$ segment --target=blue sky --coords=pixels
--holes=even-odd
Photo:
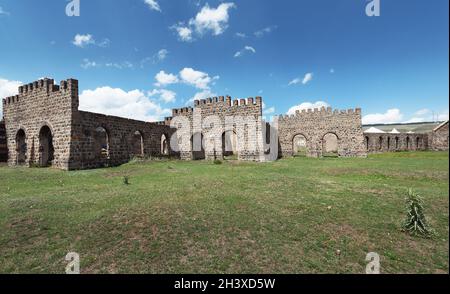
[[[434,114],[440,119],[448,119],[449,75],[448,0],[380,0],[382,14],[378,17],[368,17],[365,12],[368,0],[264,0],[226,1],[178,0],[80,0],[81,8],[80,17],[68,17],[65,11],[68,0],[0,0],[0,96],[13,95],[19,82],[27,83],[48,75],[58,81],[71,77],[80,79],[81,109],[148,120],[156,120],[170,114],[170,108],[186,106],[194,97],[205,98],[209,96],[229,95],[235,98],[263,96],[266,115],[283,114],[298,108],[326,105],[342,109],[362,107],[365,123],[418,121],[431,120]]]

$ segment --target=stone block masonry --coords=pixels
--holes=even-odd
[[[127,162],[134,157],[149,157],[174,156],[185,160],[234,158],[239,160],[256,161],[274,160],[279,156],[292,156],[301,150],[305,150],[305,156],[318,157],[330,154],[344,157],[367,156],[361,122],[361,110],[334,111],[325,108],[299,112],[291,116],[280,116],[269,129],[262,119],[262,97],[232,100],[230,96],[223,96],[194,101],[194,106],[173,110],[173,116],[165,119],[165,121],[152,123],[93,113],[79,110],[78,81],[74,79],[63,80],[59,85],[54,85],[54,80],[46,78],[20,87],[18,95],[3,99],[8,165],[13,166],[19,165],[32,166],[50,166],[67,170],[84,169],[118,165]],[[279,136],[278,140],[274,139],[275,133]],[[274,157],[266,156],[274,153]]]

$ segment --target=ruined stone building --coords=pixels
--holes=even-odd
[[[233,100],[229,97],[217,97],[194,101],[194,106],[172,110],[172,116],[163,121],[152,123],[88,112],[79,110],[78,80],[72,79],[62,81],[56,86],[53,80],[47,78],[19,87],[19,95],[3,98],[4,124],[0,122],[0,158],[7,159],[10,166],[50,166],[66,170],[84,169],[118,165],[125,163],[135,157],[160,157],[169,156],[185,160],[234,158],[239,160],[260,161],[272,160],[284,156],[302,155],[312,157],[332,156],[347,157],[365,157],[379,143],[372,133],[369,138],[363,134],[360,109],[351,109],[342,111],[325,108],[298,112],[294,115],[276,117],[271,125],[262,120],[262,97]],[[383,150],[396,150],[415,145],[419,149],[444,149],[448,141],[448,123],[438,128],[431,140],[424,137],[416,136],[408,141],[403,135],[392,138],[383,138]],[[447,141],[443,140],[446,135]]]

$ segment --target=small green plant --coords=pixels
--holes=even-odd
[[[128,176],[124,176],[123,179],[124,186],[125,185],[130,185],[129,178]]]
[[[222,163],[222,161],[217,159],[215,161],[214,159],[214,164],[217,165],[223,164]]]
[[[431,237],[434,233],[427,223],[426,218],[424,213],[423,202],[422,198],[410,188],[407,195],[406,202],[407,215],[405,220],[402,225],[403,230],[415,236],[419,235],[427,238]]]

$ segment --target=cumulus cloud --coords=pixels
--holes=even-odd
[[[96,42],[91,34],[86,34],[84,35],[80,34],[76,34],[73,41],[72,40],[73,45],[82,48],[90,44],[94,44]]]
[[[305,102],[298,105],[294,106],[289,109],[287,113],[288,115],[292,115],[296,113],[297,110],[301,111],[302,110],[312,109],[316,108],[321,109],[319,108],[325,107],[326,108],[330,106],[329,104],[323,101],[318,101],[316,102]]]
[[[247,52],[254,53],[252,54],[256,53],[256,51],[253,47],[246,45],[243,49],[239,51],[234,54],[234,57],[237,58],[242,56]]]
[[[159,87],[163,87],[168,85],[178,83],[178,81],[179,81],[177,76],[170,73],[165,73],[165,71],[161,70],[155,77],[156,81],[155,86]]]
[[[153,101],[141,91],[139,90],[126,91],[119,88],[112,88],[107,86],[105,87],[101,87],[94,90],[84,90],[80,95],[80,109],[82,110],[110,115],[146,121],[161,121],[166,116],[170,116],[171,112],[170,109],[165,109]]]
[[[259,38],[263,37],[263,36],[272,32],[278,27],[276,26],[269,26],[255,32],[254,35]]]
[[[164,102],[167,103],[172,103],[176,101],[176,93],[172,91],[164,89],[155,89],[147,93],[150,97],[159,96],[159,100]]]
[[[22,85],[22,82],[18,81],[11,81],[6,79],[0,78],[0,120],[3,116],[3,111],[2,106],[3,108],[3,103],[1,99],[18,94],[18,87]]]
[[[102,41],[98,42],[97,43],[92,34],[76,34],[72,42],[72,44],[80,48],[83,48],[89,45],[96,45],[100,47],[104,48],[109,46],[111,42],[108,38],[103,39]]]
[[[154,11],[162,12],[162,11],[159,4],[156,0],[144,0],[144,1],[148,6],[151,10],[156,10]]]
[[[219,78],[218,76],[212,77],[210,77],[207,73],[195,70],[191,68],[185,68],[180,71],[180,76],[181,80],[185,83],[193,86],[199,89],[201,89],[206,90],[210,88],[210,83],[215,80]]]
[[[207,4],[203,7],[201,9],[194,18],[191,18],[187,23],[181,22],[170,27],[172,29],[176,30],[178,36],[181,41],[190,42],[194,40],[193,36],[194,32],[199,36],[202,36],[208,33],[210,33],[215,36],[223,34],[228,27],[229,17],[229,10],[236,7],[235,3],[229,2],[222,3],[216,8],[212,8]]]
[[[235,34],[236,37],[241,38],[245,38],[248,36],[244,33],[238,32]]]
[[[313,77],[313,73],[306,73],[304,77],[302,78],[297,77],[288,83],[289,86],[301,83],[304,85],[305,85],[312,81]]]
[[[380,113],[370,114],[363,116],[362,121],[363,124],[382,124],[397,123],[401,122],[404,116],[398,108],[392,108],[394,109],[389,109],[384,113]]]

